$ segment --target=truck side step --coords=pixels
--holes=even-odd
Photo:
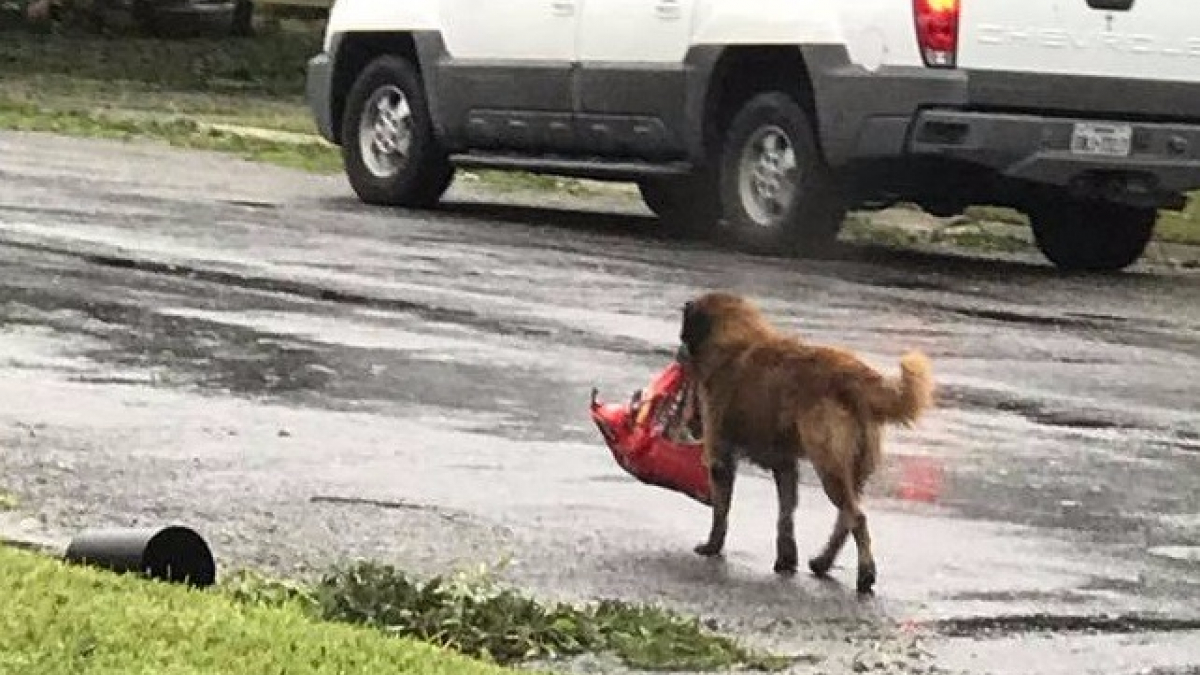
[[[635,180],[639,178],[679,176],[688,174],[693,167],[689,162],[671,162],[659,163],[634,160],[622,161],[599,159],[584,159],[553,157],[532,157],[517,155],[472,152],[450,156],[451,162],[458,167],[525,171],[535,173],[600,180]]]

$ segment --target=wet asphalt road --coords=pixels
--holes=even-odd
[[[1040,262],[856,249],[837,261],[778,261],[656,240],[641,209],[618,197],[578,202],[456,188],[439,213],[392,212],[359,206],[338,177],[312,177],[205,154],[30,135],[0,136],[0,488],[19,496],[22,508],[0,520],[8,534],[63,541],[81,527],[185,521],[210,537],[223,569],[251,565],[305,575],[351,557],[371,556],[427,573],[511,557],[505,576],[547,596],[662,601],[771,646],[814,655],[796,671],[842,672],[851,667],[1013,673],[1183,673],[1200,661],[1200,276],[1149,267],[1107,278],[1061,277]],[[728,556],[718,564],[689,553],[707,529],[707,511],[681,496],[634,482],[614,464],[587,416],[588,392],[596,385],[606,399],[625,398],[664,365],[673,351],[678,307],[688,296],[712,287],[752,294],[776,319],[816,341],[845,344],[892,373],[903,349],[922,348],[935,360],[941,404],[917,429],[889,432],[887,467],[871,487],[869,509],[880,567],[878,597],[861,602],[852,595],[853,549],[843,554],[831,583],[771,576],[774,489],[750,472],[738,482]],[[817,551],[833,522],[833,511],[806,472],[798,527],[802,550]]]

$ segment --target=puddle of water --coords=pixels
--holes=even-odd
[[[183,308],[169,308],[159,311],[163,315],[240,327],[263,333],[299,338],[323,344],[361,349],[415,352],[436,361],[456,361],[468,355],[486,356],[489,361],[500,361],[512,365],[529,367],[541,365],[536,353],[530,351],[485,344],[479,341],[459,338],[444,334],[424,333],[376,324],[352,323],[340,317],[323,317],[294,313],[255,311],[249,312],[225,312]]]
[[[679,325],[675,315],[665,319],[615,312],[599,311],[594,308],[578,309],[563,307],[554,307],[550,310],[538,312],[544,320],[561,323],[590,332],[610,335],[614,337],[640,341],[647,344],[658,345],[670,344],[678,333]]]
[[[18,327],[0,330],[0,366],[26,370],[50,370],[61,372],[81,373],[92,372],[91,363],[85,359],[70,356],[71,352],[81,353],[102,343],[80,336],[68,337],[48,327],[32,326]]]
[[[1200,546],[1162,546],[1152,548],[1148,550],[1148,554],[1161,558],[1184,562],[1200,564]]]

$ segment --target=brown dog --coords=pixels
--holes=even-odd
[[[881,440],[883,424],[912,424],[932,401],[933,386],[928,359],[916,351],[902,357],[900,378],[887,379],[846,350],[808,345],[773,328],[750,301],[728,293],[709,293],[687,303],[683,311],[680,358],[698,388],[705,455],[710,474],[714,501],[709,539],[694,550],[702,556],[717,556],[723,551],[737,460],[743,457],[773,473],[778,493],[777,554],[774,569],[779,574],[793,574],[798,566],[793,517],[797,505],[797,462],[806,456],[813,465],[828,497],[840,512],[825,551],[808,562],[816,576],[826,576],[850,533],[854,535],[858,556],[857,591],[869,594],[877,576],[866,519],[860,507],[863,487],[881,461]]]

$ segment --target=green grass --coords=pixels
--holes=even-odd
[[[773,671],[790,665],[789,659],[748,649],[732,639],[704,629],[698,620],[657,607],[605,601],[580,607],[564,603],[546,604],[496,581],[488,569],[417,581],[394,567],[366,562],[333,571],[313,587],[278,582],[255,575],[237,575],[223,585],[227,593],[243,601],[271,605],[296,604],[325,619],[372,626],[389,633],[412,636],[486,660],[511,665],[537,660],[542,661],[589,653],[612,654],[630,667],[646,670],[721,670],[738,667]]]
[[[1200,245],[1200,194],[1193,196],[1186,208],[1179,212],[1163,212],[1160,216],[1156,232],[1156,238],[1162,241],[1185,244]]]
[[[660,608],[607,601],[580,607],[562,603],[544,604],[494,581],[487,569],[418,581],[389,566],[363,562],[333,571],[313,585],[281,581],[246,572],[226,576],[215,589],[196,590],[64,563],[37,553],[0,546],[0,593],[5,609],[0,614],[0,673],[37,673],[41,675],[144,673],[422,673],[502,674],[525,662],[553,663],[557,659],[585,653],[611,654],[632,667],[648,670],[782,669],[792,660],[751,650],[732,639],[703,629],[699,621]]]
[[[252,160],[317,172],[337,172],[342,167],[338,150],[316,137],[314,123],[303,101],[305,61],[320,49],[320,31],[278,31],[252,40],[238,39],[157,40],[148,38],[38,35],[12,31],[0,35],[0,66],[5,74],[0,83],[0,128],[112,139],[155,139],[183,148],[221,151]],[[249,127],[309,135],[304,140],[260,138],[216,128],[209,125]]]
[[[294,604],[269,605],[245,603],[227,595],[197,591],[66,565],[34,554],[0,547],[0,594],[4,607],[0,614],[0,672],[44,675],[231,674],[295,674],[364,675],[413,673],[423,675],[500,675],[508,671],[414,640],[390,637],[366,628],[319,621]]]
[[[25,131],[37,131],[84,137],[126,140],[139,139],[161,140],[177,147],[225,152],[245,158],[308,171],[331,173],[341,170],[341,162],[338,150],[315,138],[306,142],[282,141],[259,138],[208,126],[195,118],[169,115],[130,115],[102,109],[82,110],[58,110],[0,99],[0,128]]]
[[[847,241],[861,243],[868,243],[891,248],[906,248],[921,243],[922,239],[916,234],[899,228],[887,226],[877,222],[871,218],[868,214],[850,213],[844,221],[840,236]]]
[[[985,222],[1024,226],[1028,226],[1029,220],[1024,214],[1009,208],[978,205],[968,207],[963,214],[964,218],[973,222]]]
[[[935,243],[950,244],[960,248],[999,253],[1011,253],[1031,249],[1031,243],[1019,237],[1013,232],[993,227],[966,226],[966,227],[948,229],[931,238]],[[1010,225],[1004,229],[1013,229]]]
[[[11,106],[25,105],[53,111],[80,111],[105,110],[123,114],[136,113],[175,116],[187,116],[204,121],[236,124],[295,133],[316,134],[316,127],[310,112],[300,99],[251,93],[225,93],[163,90],[150,84],[133,81],[110,82],[81,79],[58,74],[50,75],[34,74],[0,80],[0,98]]]
[[[851,213],[843,224],[842,237],[849,241],[893,248],[908,248],[925,245],[951,245],[958,248],[995,253],[1008,253],[1029,250],[1032,245],[1027,237],[1020,236],[1028,232],[1026,223],[1017,219],[1024,217],[1007,210],[997,210],[999,217],[990,210],[972,207],[960,221],[951,225],[932,224],[921,228],[898,226],[883,219],[872,218],[869,214]]]

